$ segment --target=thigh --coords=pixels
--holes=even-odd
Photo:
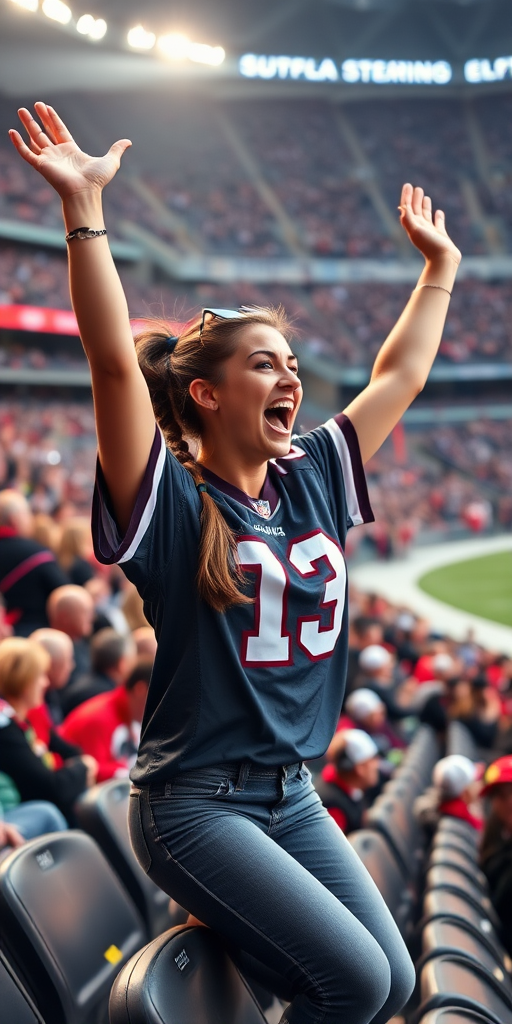
[[[7,823],[13,824],[20,832],[26,840],[31,839],[49,832],[59,831],[68,829],[67,822],[60,810],[50,802],[44,801],[26,801],[9,811],[5,812],[4,819]]]

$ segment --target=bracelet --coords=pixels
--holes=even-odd
[[[106,229],[95,229],[87,227],[80,227],[68,233],[65,237],[65,241],[68,242],[75,238],[82,240],[89,239],[106,235],[107,233]]]
[[[428,283],[424,283],[417,286],[413,291],[419,290],[422,288],[432,288],[445,291],[450,297],[453,293],[443,286],[435,284]]]

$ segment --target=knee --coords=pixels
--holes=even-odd
[[[389,961],[380,946],[373,939],[364,949],[360,949],[349,963],[346,958],[338,964],[337,979],[337,1001],[333,1009],[337,1010],[337,1019],[345,1019],[347,1013],[352,1024],[366,1024],[374,1018],[388,1000],[391,984],[391,971]]]
[[[391,960],[391,980],[389,996],[385,1007],[387,1016],[383,1017],[383,1021],[399,1013],[408,1002],[414,990],[416,982],[416,978],[414,965],[404,944],[402,953],[400,956]]]

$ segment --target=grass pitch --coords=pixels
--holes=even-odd
[[[508,626],[512,626],[512,550],[501,552],[443,566],[424,575],[418,582],[419,587],[435,598],[463,610]]]

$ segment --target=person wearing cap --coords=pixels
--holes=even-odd
[[[409,705],[416,689],[416,684],[410,680],[402,680],[394,656],[381,644],[372,644],[362,650],[359,656],[359,672],[355,681],[354,692],[361,688],[369,689],[376,693],[385,706],[390,721],[397,721],[409,716],[412,712]]]
[[[343,708],[355,727],[362,729],[370,735],[376,744],[382,758],[388,759],[389,770],[401,760],[402,752],[407,746],[406,741],[393,728],[388,719],[386,706],[379,696],[372,690],[363,687],[350,693]]]
[[[432,786],[414,801],[414,814],[424,827],[433,832],[436,827],[440,817],[445,815],[463,820],[478,831],[482,830],[484,823],[479,799],[481,788],[482,765],[463,755],[449,755],[437,761],[432,774]]]
[[[376,743],[367,733],[359,729],[350,729],[336,733],[327,751],[328,763],[323,770],[320,777],[315,780],[315,787],[324,805],[343,832],[347,834],[361,827],[364,812],[368,804],[367,793],[375,788],[379,782],[379,753]]]
[[[498,759],[489,765],[484,774],[482,796],[488,799],[490,806],[490,812],[485,826],[480,853],[480,866],[487,878],[493,904],[501,922],[502,928],[501,936],[508,953],[512,956],[512,755],[509,754]]]

